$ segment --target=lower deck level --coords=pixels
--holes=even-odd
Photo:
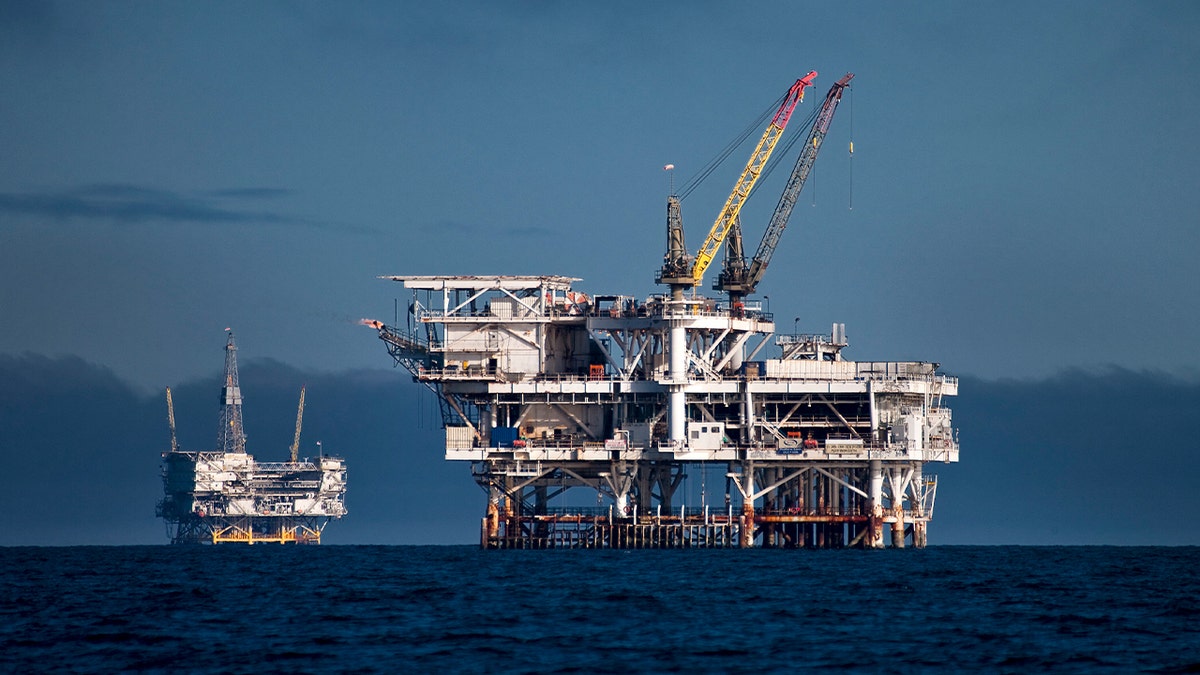
[[[248,516],[231,517],[213,516],[206,517],[194,516],[167,521],[168,533],[173,544],[243,544],[252,545],[258,543],[299,544],[320,544],[323,530],[329,518],[294,517]]]
[[[893,548],[925,548],[928,519],[894,512],[881,516],[866,514],[736,513],[731,509],[723,513],[689,512],[685,509],[676,515],[630,516],[581,512],[532,515],[490,514],[481,521],[480,545],[486,549],[684,549],[723,548],[802,548],[813,549],[877,547],[888,540]]]

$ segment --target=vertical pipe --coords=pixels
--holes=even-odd
[[[685,439],[684,425],[686,414],[683,389],[683,384],[688,378],[688,332],[681,323],[672,326],[667,356],[670,360],[671,371],[667,373],[671,380],[670,406],[667,411],[668,424],[670,428],[667,439],[674,446],[682,444]],[[675,323],[683,319],[673,319]]]
[[[923,495],[924,484],[923,479],[923,464],[919,462],[915,462],[912,468],[912,475],[910,485],[910,489],[915,497],[911,500],[914,512],[918,516],[925,516],[923,500],[916,498]]]
[[[497,492],[494,487],[489,489],[490,494],[485,518],[486,528],[485,536],[487,542],[493,542],[499,536],[499,501]]]
[[[912,546],[919,549],[924,548],[926,544],[926,532],[927,522],[924,518],[928,515],[924,512],[924,499],[923,464],[918,462],[913,465],[911,484],[911,489],[914,495],[912,501],[913,511],[917,517],[912,524]]]
[[[824,474],[818,474],[817,480],[818,486],[818,510],[821,516],[826,516],[828,513],[828,480]],[[817,547],[822,549],[827,548],[829,543],[827,539],[828,529],[828,522],[823,519],[817,523]]]
[[[493,430],[499,425],[499,414],[498,405],[492,404],[488,412],[489,423],[483,426],[482,432],[484,436],[484,440],[487,446],[491,448],[491,439],[493,434]]]
[[[744,347],[737,347],[734,351],[727,368],[736,373],[740,371],[744,362]],[[730,344],[736,343],[736,339],[732,335],[727,339]]]
[[[869,399],[869,404],[871,423],[871,439],[874,440],[878,439],[877,432],[879,425],[879,416],[874,389],[874,380],[868,378],[867,383],[867,387]]]
[[[880,460],[870,460],[870,531],[867,546],[871,548],[883,548],[884,544],[882,528],[882,518],[883,514],[882,503],[882,495],[883,479],[882,464]]]
[[[743,441],[749,444],[755,442],[754,424],[755,426],[755,412],[753,398],[752,394],[749,389],[749,385],[747,382],[744,400],[744,410],[743,415],[744,419],[743,436]]]
[[[741,544],[742,548],[752,548],[754,543],[754,503],[753,496],[755,491],[754,468],[752,462],[748,461],[743,464],[742,474],[744,483],[743,487],[746,495],[743,501]]]
[[[682,385],[670,385],[668,418],[669,422],[669,432],[668,439],[673,446],[681,450],[686,441],[686,410],[685,395],[682,389]]]

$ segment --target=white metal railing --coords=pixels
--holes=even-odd
[[[320,471],[321,469],[316,463],[310,462],[299,462],[295,463],[287,462],[256,462],[254,468],[254,473],[259,474],[266,472],[289,472],[312,471]]]
[[[812,343],[830,345],[835,345],[830,336],[821,334],[780,334],[776,336],[775,343],[777,345],[801,344]]]
[[[569,383],[588,382],[622,382],[628,380],[618,375],[608,374],[598,377],[587,374],[567,373],[535,373],[507,371],[502,369],[489,369],[482,366],[470,366],[466,369],[451,365],[443,368],[431,367],[422,367],[418,369],[419,377],[428,379],[481,380],[510,382],[525,381]]]

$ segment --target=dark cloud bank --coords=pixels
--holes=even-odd
[[[164,393],[145,395],[106,370],[78,359],[0,355],[0,455],[5,463],[8,488],[0,493],[0,511],[6,514],[0,545],[165,543],[165,528],[154,515],[155,501],[161,497],[160,454],[171,444]],[[240,370],[248,450],[260,460],[285,460],[292,442],[300,386],[307,386],[301,455],[316,456],[318,439],[326,452],[347,458],[349,472],[348,517],[328,526],[327,543],[462,543],[476,541],[482,496],[466,467],[438,460],[440,430],[432,394],[423,394],[403,371],[348,372],[333,374],[301,372],[273,361],[247,361]],[[211,378],[172,385],[180,447],[184,449],[210,449],[215,446],[220,378],[216,372]]]
[[[1000,382],[963,378],[960,397],[951,400],[963,444],[962,463],[928,467],[940,477],[932,544],[1200,544],[1200,531],[1190,519],[1200,501],[1190,481],[1200,444],[1192,428],[1200,402],[1200,382],[1113,369],[1100,373],[1069,371],[1048,380]],[[153,515],[160,493],[159,456],[170,443],[164,398],[142,394],[108,370],[72,357],[0,356],[0,455],[5,465],[6,489],[0,492],[0,511],[6,515],[0,545],[166,543],[163,525]],[[302,454],[315,455],[317,439],[328,452],[346,457],[350,474],[349,516],[326,530],[327,543],[474,543],[484,496],[471,480],[467,465],[441,461],[436,405],[401,371],[306,373],[272,361],[249,361],[241,370],[249,450],[262,460],[283,460],[291,443],[299,387],[308,385]],[[219,379],[214,377],[173,387],[180,444],[185,448],[209,448],[215,441]]]

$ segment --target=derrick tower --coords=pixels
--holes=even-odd
[[[242,397],[238,379],[237,348],[232,330],[227,329],[227,343],[225,349],[225,362],[220,404],[219,426],[217,446],[219,451],[227,453],[245,453],[245,437],[242,419]]]

